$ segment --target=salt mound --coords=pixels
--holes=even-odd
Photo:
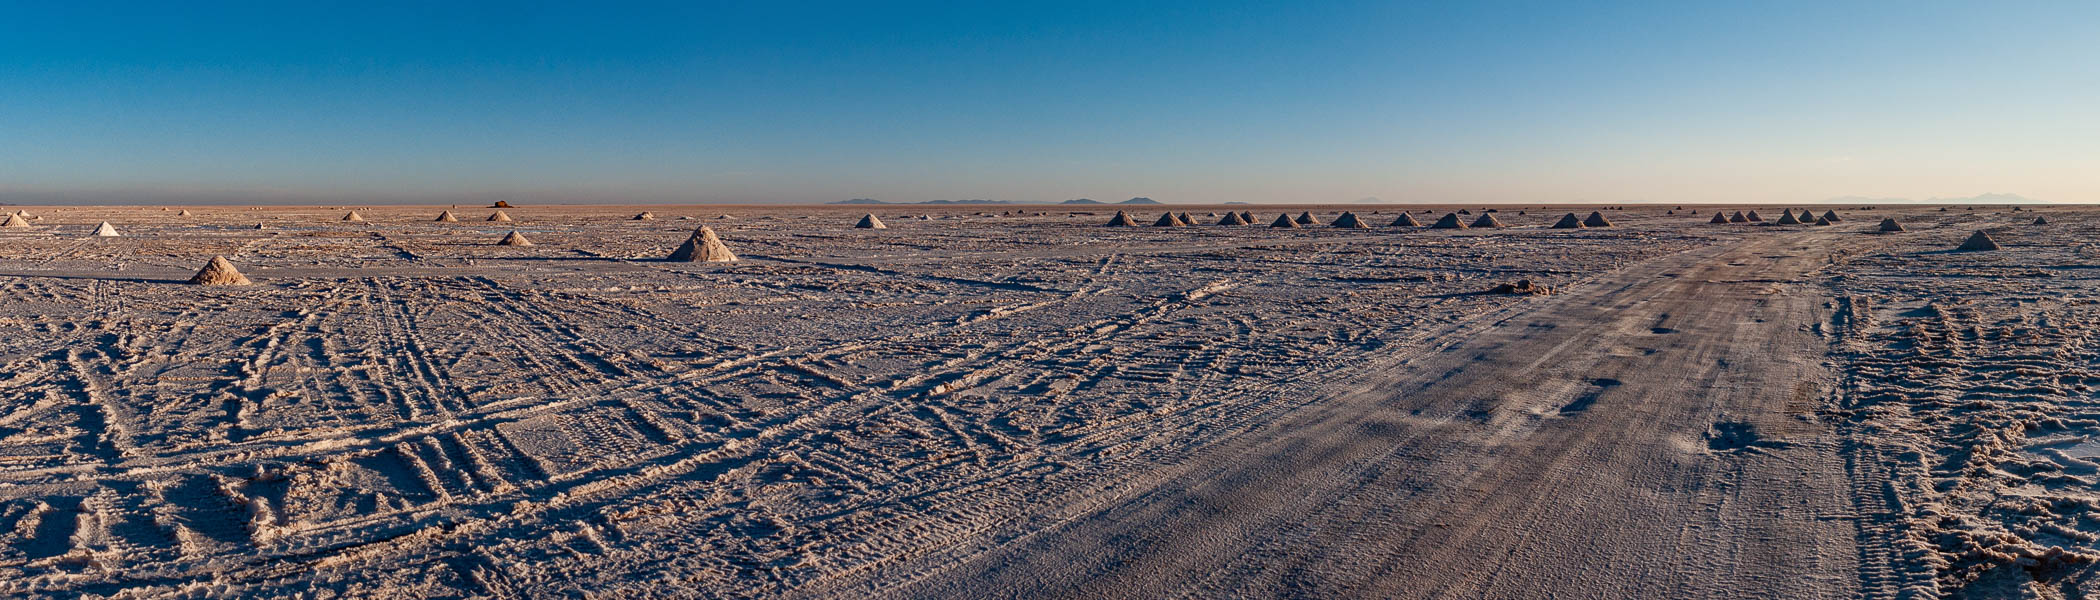
[[[874,215],[868,212],[855,226],[856,228],[867,229],[886,229],[886,225]]]
[[[1878,228],[1879,232],[1905,232],[1904,228],[1892,218],[1885,218],[1880,224]]]
[[[1842,218],[1832,210],[1826,210],[1822,218],[1832,223],[1843,222]]]
[[[1792,225],[1801,224],[1801,223],[1790,210],[1783,210],[1782,216],[1777,222],[1777,224],[1784,225]]]
[[[192,216],[192,213],[186,209],[181,209],[177,214],[177,216]]]
[[[1613,227],[1613,224],[1602,215],[1601,212],[1593,212],[1584,221],[1585,227]]]
[[[2035,225],[2046,225],[2050,222],[2043,216],[2038,216],[2032,224]]]
[[[1551,226],[1552,229],[1571,229],[1584,228],[1584,226],[1579,218],[1572,213],[1567,213],[1561,219]],[[1717,213],[1716,218],[1718,222],[1725,222],[1725,218],[1720,217]]]
[[[672,261],[695,262],[728,262],[738,260],[735,256],[721,241],[715,232],[707,226],[701,226],[675,251],[667,259]]]
[[[341,221],[350,222],[365,222],[365,219],[356,211],[352,211],[341,218]]]
[[[1831,220],[1830,222],[1827,218],[1819,217],[1811,224],[1818,226],[1827,226],[1831,225]]]
[[[442,212],[433,222],[458,222],[457,218],[448,210]]]
[[[1448,213],[1429,227],[1432,229],[1466,229],[1467,227],[1458,217],[1457,213]]]
[[[1743,212],[1738,211],[1729,217],[1728,221],[1731,223],[1747,223],[1748,221]]]
[[[1801,224],[1811,224],[1818,218],[1809,209],[1803,209],[1798,218]]]
[[[1133,218],[1124,211],[1119,210],[1107,225],[1110,227],[1134,227],[1139,225]]]
[[[1229,212],[1216,224],[1223,226],[1235,226],[1248,224],[1246,220],[1238,213]]]
[[[1192,215],[1187,212],[1182,212],[1177,216],[1182,226],[1196,226],[1197,224]]]
[[[252,283],[248,278],[243,275],[226,259],[222,256],[214,256],[208,263],[187,282],[192,284],[203,285],[248,285]]]
[[[1716,214],[1710,222],[1712,224],[1725,224],[1729,222],[1729,219],[1721,212],[1717,210]],[[1572,218],[1572,213],[1569,214]]]
[[[1756,211],[1752,210],[1745,214],[1746,219],[1751,222],[1764,222],[1761,217]]]
[[[494,222],[510,222],[514,220],[503,211],[498,210],[487,218],[487,221]]]
[[[1478,228],[1500,228],[1505,226],[1496,219],[1492,213],[1484,213],[1470,225],[1471,227]]]
[[[1295,222],[1300,225],[1304,225],[1309,226],[1322,224],[1317,218],[1311,215],[1309,211],[1304,211],[1300,216],[1296,218]]]
[[[1279,216],[1275,221],[1271,223],[1270,227],[1275,228],[1297,228],[1301,226],[1298,223],[1291,219],[1287,213]]]
[[[27,228],[31,225],[19,214],[9,215],[2,226],[12,228]]]
[[[1178,227],[1183,225],[1180,219],[1174,214],[1170,212],[1163,215],[1151,225],[1154,227]]]
[[[1249,211],[1242,211],[1239,216],[1249,225],[1253,225],[1257,223],[1255,216]]]
[[[517,231],[513,230],[496,243],[497,245],[508,246],[530,246],[535,245]]]
[[[1345,211],[1332,225],[1332,227],[1339,228],[1349,228],[1356,229],[1369,228],[1357,216],[1350,212]]]
[[[104,221],[99,224],[93,235],[95,237],[121,237],[116,229],[108,222]]]
[[[632,220],[640,221],[645,220],[652,220],[656,218],[653,212],[645,211],[634,216]]]
[[[1419,227],[1420,223],[1410,215],[1403,211],[1389,226],[1399,227],[1403,226],[1408,227]]]
[[[1997,250],[2001,247],[1994,240],[1983,231],[1979,230],[1974,233],[1962,244],[1956,249],[1960,251],[1986,251]]]

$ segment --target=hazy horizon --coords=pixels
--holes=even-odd
[[[465,204],[499,199],[539,203],[820,203],[867,197],[896,203],[977,198],[1026,202],[1151,197],[1169,203],[1352,203],[1369,197],[1396,204],[1648,204],[1957,201],[1994,193],[2062,204],[2100,201],[2100,116],[2088,104],[2100,91],[2100,42],[2083,30],[2100,15],[2096,4],[1800,3],[1742,5],[1448,6],[1062,3],[1048,6],[631,4],[604,6],[132,4],[14,6],[0,34],[0,202],[23,204]]]

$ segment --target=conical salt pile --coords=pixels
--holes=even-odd
[[[1602,215],[1601,212],[1593,212],[1583,221],[1586,227],[1611,227],[1614,225]]]
[[[1817,217],[1812,224],[1818,226],[1828,226],[1832,223],[1826,218],[1821,217]]]
[[[2035,225],[2045,225],[2050,224],[2046,217],[2038,216],[2032,224]]]
[[[1743,212],[1738,211],[1729,217],[1728,221],[1731,223],[1747,223],[1748,221]]]
[[[93,235],[96,237],[121,237],[116,229],[108,222],[104,221],[99,224]]]
[[[1357,229],[1368,228],[1357,216],[1350,212],[1344,212],[1332,225],[1332,227]]]
[[[1248,225],[1253,225],[1257,223],[1255,216],[1249,211],[1242,211],[1240,214],[1241,219]]]
[[[1980,230],[1976,232],[1956,249],[1960,251],[1985,251],[1998,250],[1999,247],[1992,238],[1983,231]]]
[[[1429,227],[1433,229],[1465,229],[1468,227],[1458,217],[1457,213],[1448,213]]]
[[[1291,219],[1288,214],[1280,214],[1275,221],[1271,223],[1270,227],[1275,228],[1295,228],[1300,227],[1297,222]]]
[[[721,241],[715,232],[707,226],[701,226],[667,259],[673,261],[696,262],[728,262],[738,260],[735,256]]]
[[[868,212],[855,226],[856,228],[867,229],[886,229],[886,225],[874,215]]]
[[[513,219],[507,215],[504,211],[498,210],[487,218],[487,221],[494,222],[511,222]]]
[[[214,256],[212,260],[192,277],[188,282],[192,284],[203,285],[250,285],[252,282],[238,271],[230,262],[222,256]]]
[[[192,213],[186,209],[181,209],[177,214],[177,216],[192,216]]]
[[[634,216],[632,219],[637,221],[646,220],[651,220],[655,219],[655,215],[651,212],[645,211]]]
[[[357,211],[351,211],[340,220],[347,222],[364,222],[365,220]]]
[[[1793,225],[1801,223],[1790,210],[1782,211],[1782,217],[1779,218],[1776,223],[1780,225]]]
[[[1154,227],[1177,227],[1182,226],[1180,219],[1174,214],[1170,212],[1163,215],[1151,225]]]
[[[1187,212],[1182,212],[1177,216],[1182,226],[1196,226],[1197,224],[1193,216]]]
[[[516,230],[511,231],[498,242],[497,245],[508,246],[530,246],[535,245]]]
[[[1505,226],[1490,213],[1482,213],[1480,217],[1473,222],[1470,226],[1474,228],[1500,228]]]
[[[1419,227],[1420,223],[1410,215],[1404,211],[1388,226],[1399,227]]]
[[[258,222],[254,228],[254,229],[258,230],[262,230],[266,228],[264,223]]]
[[[1809,209],[1803,209],[1798,218],[1801,224],[1813,224],[1817,217]]]
[[[1826,210],[1822,218],[1832,223],[1842,222],[1842,218],[1832,210]]]
[[[27,228],[32,226],[19,214],[13,214],[8,216],[4,223],[0,225],[9,228]]]
[[[1763,222],[1761,216],[1755,211],[1753,210],[1746,213],[1746,219],[1751,222]]]
[[[1226,226],[1233,226],[1246,225],[1247,223],[1243,217],[1237,213],[1231,212],[1227,212],[1224,217],[1217,222],[1217,225]]]
[[[1714,217],[1710,221],[1711,224],[1725,224],[1729,222],[1728,218],[1721,212],[1717,211]]]
[[[1135,227],[1140,225],[1133,218],[1124,211],[1119,210],[1107,225],[1110,227]]]
[[[1296,224],[1309,226],[1322,224],[1321,222],[1308,211],[1304,211],[1295,220]]]
[[[1892,218],[1885,218],[1878,227],[1879,232],[1905,232],[1904,228]]]
[[[442,212],[433,222],[458,222],[457,218],[448,210]]]
[[[1572,213],[1567,213],[1550,228],[1556,229],[1571,229],[1584,228],[1584,226],[1579,218]],[[1720,217],[1717,213],[1716,222],[1725,222],[1725,218]]]

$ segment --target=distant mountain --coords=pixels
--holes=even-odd
[[[1126,205],[1158,205],[1163,203],[1144,197],[1135,197],[1128,200],[1120,202],[1117,204]]]
[[[1069,200],[1060,203],[1067,205],[1099,205],[1104,203],[1090,199],[1084,198]]]
[[[878,205],[901,204],[934,205],[989,205],[1030,204],[1025,202],[978,199],[950,200],[935,200],[910,203],[895,203],[862,198],[827,203],[834,205]]]
[[[1964,198],[1932,198],[1924,202],[1935,204],[2025,204],[2042,203],[2042,201],[2029,198],[2016,194],[2006,193],[1987,193]]]
[[[1859,196],[1845,196],[1826,199],[1824,203],[1855,204],[2040,204],[2046,202],[2010,193],[1987,193],[1968,197],[1937,197],[1920,200],[1904,198],[1885,197],[1879,198]]]

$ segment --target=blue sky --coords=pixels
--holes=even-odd
[[[1388,3],[594,3],[0,3],[0,201],[430,201],[501,196],[539,201],[816,202],[868,197],[896,201],[979,198],[1031,201],[1147,196],[1168,201],[1337,202],[1796,202],[1843,196],[1926,198],[2001,192],[2060,202],[2100,202],[2100,2]]]

